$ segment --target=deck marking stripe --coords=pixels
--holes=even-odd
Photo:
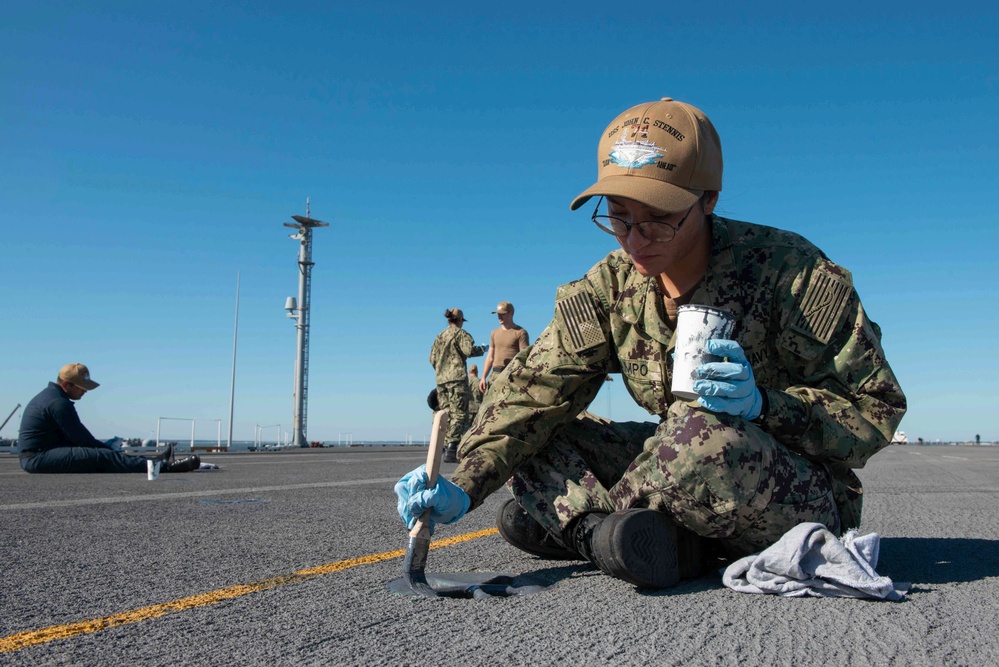
[[[104,617],[17,633],[0,639],[0,653],[7,653],[58,640],[134,623],[213,604],[254,593],[304,581],[324,575],[343,571],[356,566],[367,565],[402,557],[406,554],[403,549],[334,562],[246,584],[239,584],[214,591]],[[468,541],[497,534],[498,530],[494,527],[431,542],[430,549],[444,548]]]

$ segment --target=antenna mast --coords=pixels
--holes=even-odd
[[[294,297],[288,297],[285,307],[288,317],[294,320],[297,331],[297,353],[296,357],[293,422],[294,426],[293,446],[308,447],[307,432],[307,410],[310,314],[312,261],[312,229],[322,227],[329,227],[328,223],[310,218],[309,201],[307,197],[306,216],[291,215],[295,223],[284,222],[284,226],[298,230],[288,237],[300,242],[298,262],[299,268],[299,286],[297,304]]]
[[[235,308],[233,348],[230,398],[228,431],[227,446],[227,451],[232,448],[233,427],[235,376],[238,327],[239,298],[240,290],[240,273],[238,270],[237,275],[237,284]]]

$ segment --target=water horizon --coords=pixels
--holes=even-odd
[[[268,451],[288,449],[305,449],[309,447],[299,447],[274,441],[233,440],[232,446],[228,448],[226,440],[196,438],[193,442],[193,446],[199,450],[221,448],[232,452],[239,451]],[[426,447],[427,441],[378,439],[374,440],[326,441],[309,441],[317,443],[314,448],[380,447],[390,447],[403,446]],[[155,440],[150,438],[141,439],[137,438],[122,438],[122,449],[128,450],[145,451],[150,450],[156,446]],[[192,443],[190,439],[175,439],[161,438],[159,442],[160,449],[168,443],[173,443],[176,452],[190,451]]]

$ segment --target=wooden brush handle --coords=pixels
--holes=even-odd
[[[448,420],[448,413],[445,409],[435,412],[428,451],[426,466],[428,479],[427,484],[427,489],[433,489],[437,484],[440,466],[443,456],[443,440],[446,432]],[[429,526],[430,512],[428,508],[418,519],[409,533],[411,537],[423,537],[429,539]]]

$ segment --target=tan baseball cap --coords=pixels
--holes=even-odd
[[[594,196],[616,196],[634,200],[663,212],[675,212],[688,209],[707,191],[721,191],[723,166],[720,138],[711,122],[703,112],[691,105],[668,98],[646,103],[631,108],[619,115],[605,130],[598,145],[598,181],[573,200],[569,209],[576,210]]]
[[[492,311],[493,314],[505,314],[514,312],[514,306],[509,302],[505,301],[501,301],[497,306],[496,310]]]
[[[91,380],[89,370],[85,365],[77,363],[71,363],[64,366],[60,371],[58,376],[59,380],[68,382],[81,388],[88,390],[93,390],[100,386],[97,382]]]
[[[458,308],[453,308],[446,311],[446,316],[448,316],[448,319],[455,321],[467,321],[464,316],[462,310]]]

